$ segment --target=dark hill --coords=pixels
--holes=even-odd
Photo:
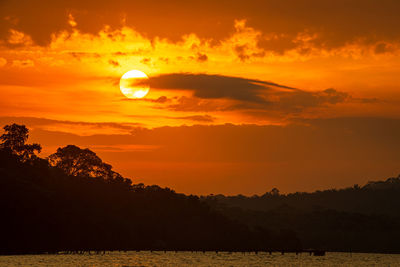
[[[0,254],[40,253],[65,251],[112,250],[225,250],[230,251],[273,250],[297,250],[303,248],[323,249],[335,251],[388,252],[400,253],[400,211],[400,178],[392,178],[382,182],[372,182],[362,187],[356,186],[344,189],[282,195],[275,189],[261,196],[248,197],[242,196],[226,197],[222,195],[203,197],[179,194],[170,189],[136,184],[113,170],[111,165],[103,162],[93,151],[72,145],[60,148],[46,159],[39,158],[37,154],[41,149],[40,144],[27,144],[28,130],[25,126],[15,124],[4,126],[5,133],[0,136],[0,233]]]
[[[0,209],[2,214],[0,224],[1,237],[0,254],[38,253],[64,251],[107,250],[259,250],[286,248],[300,248],[300,243],[294,234],[290,235],[271,232],[263,228],[251,229],[244,224],[235,222],[211,208],[197,197],[178,194],[167,188],[161,188],[157,186],[131,185],[125,181],[110,181],[99,178],[72,176],[65,174],[62,170],[49,166],[46,160],[38,158],[29,162],[21,162],[19,158],[4,151],[0,151]]]
[[[241,195],[237,196],[226,196],[222,195],[210,196],[203,198],[209,201],[215,201],[222,205],[229,207],[237,207],[248,210],[261,211],[267,211],[275,209],[284,205],[303,211],[311,211],[317,209],[330,209],[343,212],[354,212],[369,215],[375,214],[377,215],[400,216],[400,176],[396,178],[390,178],[385,181],[371,182],[362,187],[355,185],[349,188],[318,191],[312,193],[298,192],[285,195],[276,190],[268,192],[261,196],[246,197]]]
[[[274,230],[285,228],[293,229],[302,242],[303,246],[338,251],[383,252],[400,252],[400,246],[397,241],[400,237],[400,177],[390,178],[385,181],[371,182],[362,187],[355,185],[354,187],[337,190],[318,191],[311,193],[297,193],[282,195],[276,189],[261,196],[246,197],[241,195],[237,196],[225,196],[221,195],[202,197],[205,202],[230,218],[250,226],[255,225]]]

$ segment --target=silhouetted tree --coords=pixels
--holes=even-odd
[[[279,191],[280,193],[279,189],[275,188],[273,188],[270,192],[271,195],[274,196],[279,196]]]
[[[96,178],[101,178],[105,180],[114,180],[123,182],[125,179],[118,173],[112,170],[112,166],[108,164],[103,162],[96,154],[96,153],[87,148],[86,149],[82,149],[74,145],[69,145],[62,148],[58,148],[56,153],[53,154],[48,157],[49,164],[62,170],[67,174],[74,176],[78,176]]]
[[[350,248],[354,251],[373,252],[400,252],[400,176],[362,186],[355,186],[343,189],[318,191],[311,193],[282,194],[275,188],[261,196],[246,197],[242,195],[234,196],[213,195],[200,198],[177,193],[170,189],[141,184],[131,185],[131,181],[113,171],[111,165],[104,163],[93,151],[70,145],[59,149],[46,160],[38,158],[34,153],[41,150],[38,144],[26,144],[28,129],[24,126],[14,124],[4,127],[5,133],[0,136],[0,209],[2,216],[0,222],[0,254],[33,253],[79,250],[161,249],[180,250],[267,250],[282,249],[297,250],[302,247],[344,251]]]
[[[5,132],[0,136],[0,140],[3,142],[0,145],[0,149],[7,151],[17,156],[20,160],[24,162],[37,158],[34,152],[41,153],[41,146],[35,143],[33,144],[25,144],[29,136],[29,131],[26,126],[15,124],[7,125],[3,128]]]
[[[0,149],[0,209],[2,216],[0,223],[1,240],[0,245],[0,254],[15,254],[86,250],[132,250],[143,249],[147,250],[158,249],[181,250],[240,250],[269,249],[281,247],[291,248],[299,240],[294,236],[281,236],[272,234],[265,228],[250,229],[245,225],[231,220],[216,211],[197,197],[178,194],[172,190],[154,185],[148,186],[141,184],[127,186],[128,180],[112,170],[111,165],[105,163],[92,151],[71,145],[59,149],[46,160],[39,159],[29,162],[22,162],[18,156],[10,153],[5,149]],[[21,127],[22,142],[13,141],[5,142],[9,150],[24,145],[27,138],[27,130]]]

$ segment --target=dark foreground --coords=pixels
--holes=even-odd
[[[326,250],[312,249],[307,249],[285,250],[287,249],[262,251],[256,250],[255,251],[249,250],[235,251],[237,250],[226,251],[214,250],[216,251],[204,250],[170,250],[165,249],[163,250],[157,249],[155,250],[138,250],[134,251],[138,253],[138,252],[163,253],[172,253],[172,252],[176,253],[180,252],[203,253],[217,253],[215,254],[222,253],[253,253],[257,255],[259,253],[267,253],[270,255],[277,253],[283,255],[290,253],[297,255],[304,253],[313,256],[326,256]],[[104,251],[96,250],[97,251],[89,250],[76,250],[74,251],[56,251],[36,253],[22,254],[5,254],[8,255],[104,255],[108,253],[113,253],[117,252],[121,253],[134,252],[132,251],[122,250],[114,251],[110,251],[102,250]]]
[[[275,190],[260,197],[247,198],[242,196],[233,197],[213,196],[200,198],[192,195],[177,194],[171,189],[134,183],[113,171],[111,166],[103,162],[94,152],[71,145],[58,149],[56,153],[45,159],[39,158],[35,153],[41,149],[39,144],[26,144],[28,130],[23,126],[11,125],[1,137],[0,152],[0,209],[1,213],[0,228],[1,233],[0,254],[29,254],[96,251],[202,251],[284,252],[304,252],[306,248],[314,248],[313,254],[323,251],[342,251],[400,253],[400,179],[396,178],[362,187],[357,187],[341,190],[332,190],[307,194],[301,193],[281,195]]]

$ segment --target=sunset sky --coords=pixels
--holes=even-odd
[[[91,149],[123,175],[132,179],[134,183],[156,184],[172,188],[179,192],[197,194],[262,194],[277,186],[282,192],[308,191],[349,186],[399,175],[400,166],[400,0],[349,0],[177,1],[17,1],[0,0],[0,124],[19,123],[27,125],[31,132],[31,142],[40,142],[43,147],[42,156],[47,156],[61,146],[72,144]],[[143,99],[129,99],[121,93],[119,85],[121,76],[129,70],[141,70],[149,76],[150,91]]]

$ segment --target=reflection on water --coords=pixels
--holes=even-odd
[[[133,266],[228,266],[400,266],[400,255],[381,254],[341,253],[327,253],[324,257],[309,256],[308,252],[296,256],[293,252],[283,255],[276,253],[271,254],[267,253],[233,253],[221,252],[217,253],[213,252],[165,252],[145,252],[110,252],[103,255],[39,255],[7,256],[0,256],[0,266],[88,266],[94,267],[101,266]]]

